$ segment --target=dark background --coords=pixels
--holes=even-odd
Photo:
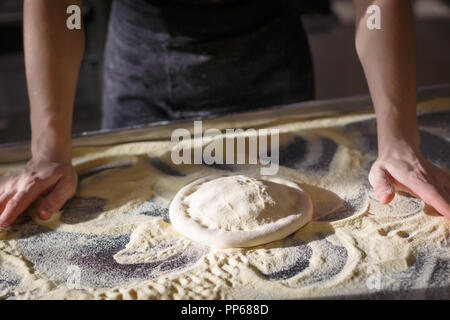
[[[368,94],[366,82],[354,48],[354,21],[351,0],[312,0],[307,3],[302,19],[307,30],[314,61],[316,88],[316,99],[323,99]],[[22,0],[0,0],[0,143],[4,143],[29,139],[30,135],[28,98],[26,88],[22,39]],[[101,119],[101,78],[103,47],[107,24],[110,0],[84,0],[83,15],[86,28],[86,50],[80,74],[74,112],[73,133],[100,129]],[[450,83],[450,0],[415,0],[414,7],[416,22],[418,61],[418,87]]]

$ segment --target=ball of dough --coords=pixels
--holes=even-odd
[[[297,184],[285,179],[269,176],[252,177],[244,175],[229,175],[225,176],[213,176],[200,179],[184,187],[177,193],[170,206],[169,212],[171,221],[174,226],[180,233],[197,242],[217,248],[242,247],[254,246],[281,239],[295,231],[311,220],[313,211],[311,199]]]

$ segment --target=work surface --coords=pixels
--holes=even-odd
[[[67,203],[61,212],[46,222],[36,217],[36,206],[31,207],[6,233],[0,234],[0,283],[0,297],[7,299],[63,298],[128,299],[267,299],[318,298],[450,298],[450,249],[449,238],[450,222],[416,199],[405,195],[397,195],[391,204],[382,206],[376,199],[367,181],[368,170],[376,157],[376,125],[373,113],[369,109],[324,116],[292,116],[265,123],[264,128],[280,128],[280,175],[297,182],[311,195],[314,207],[314,220],[284,240],[253,248],[216,250],[192,242],[177,233],[171,225],[168,215],[168,205],[181,186],[208,174],[259,172],[259,167],[240,165],[174,165],[169,159],[173,144],[169,139],[125,143],[107,146],[74,147],[74,164],[79,174],[79,188],[74,198]],[[425,101],[419,105],[422,150],[426,157],[442,168],[450,168],[450,98]],[[24,163],[1,164],[0,171],[3,176],[16,172]],[[231,128],[233,123],[221,123]]]

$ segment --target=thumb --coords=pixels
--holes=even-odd
[[[382,204],[386,204],[392,201],[395,195],[395,190],[391,182],[386,173],[382,168],[378,167],[373,167],[369,175],[369,181],[373,188],[376,194],[378,199]]]
[[[39,216],[44,220],[49,219],[52,215],[54,213],[61,209],[65,202],[69,199],[75,194],[76,188],[76,182],[71,181],[70,178],[64,177],[59,180],[53,189],[42,201],[39,207]]]

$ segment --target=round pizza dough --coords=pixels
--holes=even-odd
[[[258,245],[281,239],[296,231],[312,219],[313,208],[310,196],[296,184],[288,180],[277,177],[267,176],[252,177],[244,175],[227,175],[223,176],[211,176],[199,179],[191,183],[179,190],[170,205],[169,212],[171,223],[180,233],[197,242],[216,248],[247,247]]]

